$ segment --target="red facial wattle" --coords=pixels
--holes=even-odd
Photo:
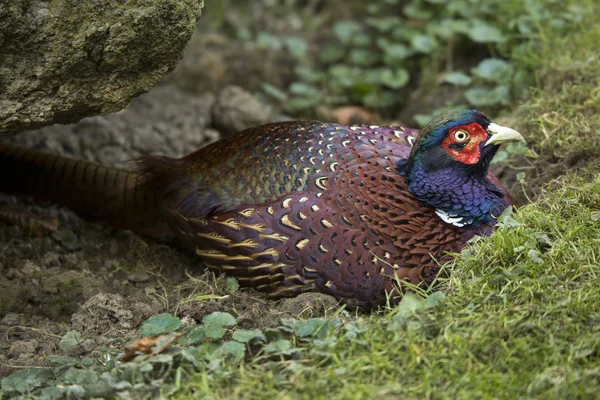
[[[441,145],[448,153],[452,157],[456,160],[464,164],[476,164],[480,158],[480,144],[487,139],[487,132],[478,123],[470,123],[472,124],[457,126],[449,130],[447,137],[444,140]],[[467,139],[462,141],[457,139],[455,133],[459,132],[461,131],[467,134]],[[463,136],[459,134],[458,136]]]

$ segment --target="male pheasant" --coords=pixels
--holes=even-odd
[[[139,171],[133,172],[2,145],[0,149],[0,191],[24,194],[66,205],[83,216],[133,230],[144,235],[172,234],[199,256],[207,266],[234,276],[244,285],[253,287],[275,298],[316,290],[330,294],[352,306],[367,309],[384,303],[396,277],[416,284],[432,282],[452,252],[458,252],[472,236],[490,234],[497,218],[512,201],[509,194],[487,170],[501,143],[524,140],[515,130],[491,123],[483,113],[473,110],[456,110],[436,116],[421,132],[403,128],[371,126],[348,126],[317,122],[282,122],[251,128],[223,139],[180,159],[152,156],[142,158]]]

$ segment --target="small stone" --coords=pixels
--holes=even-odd
[[[43,266],[48,267],[60,266],[60,261],[59,256],[57,253],[53,252],[47,252],[42,258],[40,261]]]
[[[14,326],[19,324],[19,315],[14,313],[10,313],[6,315],[0,320],[0,324],[8,326]]]
[[[127,280],[134,283],[141,283],[148,282],[150,277],[148,273],[144,271],[137,271],[127,276]]]
[[[41,268],[30,260],[26,260],[21,268],[21,272],[25,275],[32,275],[40,272]]]
[[[22,272],[17,269],[13,268],[9,268],[6,272],[5,277],[10,280],[16,279],[19,279],[23,277],[23,276]]]
[[[79,269],[79,266],[80,258],[77,253],[69,253],[64,256],[65,264],[66,267],[70,269]]]
[[[114,255],[118,254],[119,250],[119,245],[117,241],[113,239],[110,243],[109,253],[114,256]]]

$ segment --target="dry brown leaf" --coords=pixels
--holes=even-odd
[[[137,355],[142,354],[152,354],[152,350],[160,339],[170,335],[170,333],[152,337],[143,337],[137,340],[133,343],[125,347],[125,354],[123,358],[123,362],[128,362],[134,359]],[[181,337],[185,334],[177,332],[171,341],[165,343],[159,352],[160,353],[164,352],[168,348]]]
[[[372,124],[376,120],[376,116],[372,113],[363,108],[356,106],[343,106],[330,110],[329,113],[330,117],[336,122],[344,125],[363,124]]]

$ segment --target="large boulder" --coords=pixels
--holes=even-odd
[[[12,0],[0,2],[0,136],[4,133],[13,133],[56,123],[73,123],[87,116],[108,114],[122,109],[129,104],[130,99],[149,90],[177,65],[185,46],[195,29],[203,4],[203,0],[151,0],[129,1],[99,0]]]

